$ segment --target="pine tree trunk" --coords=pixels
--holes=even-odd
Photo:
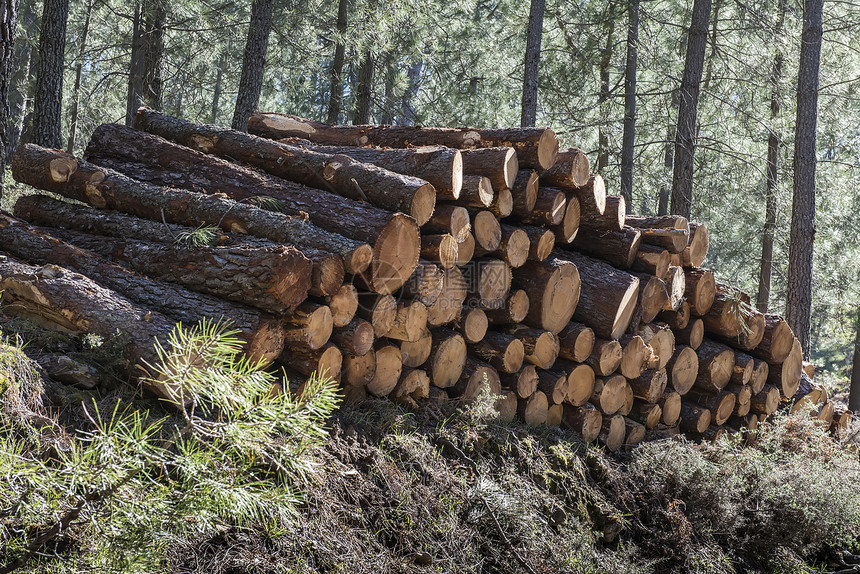
[[[142,97],[143,104],[151,108],[159,110],[163,109],[163,65],[164,41],[167,12],[167,0],[148,0],[144,24],[143,44],[144,48],[143,60]]]
[[[523,88],[521,106],[521,127],[532,127],[536,125],[536,118],[538,94],[538,82],[543,23],[545,8],[545,0],[531,0],[526,42],[526,48],[524,64]]]
[[[40,145],[53,148],[62,148],[62,140],[60,135],[62,108],[62,91],[66,30],[69,7],[69,0],[45,0],[43,7],[42,24],[40,34],[40,55],[34,104],[34,142]]]
[[[853,361],[852,359],[852,365],[850,391],[848,408],[852,411],[856,412],[860,412],[860,309],[858,309],[856,321],[856,326]]]
[[[222,89],[223,75],[224,69],[227,63],[227,51],[223,51],[221,55],[217,66],[215,82],[213,93],[210,121],[211,124],[217,124],[220,101]]]
[[[693,195],[693,177],[695,145],[697,133],[697,112],[711,7],[711,0],[694,0],[690,29],[689,30],[685,65],[680,88],[680,97],[675,145],[674,167],[671,198],[672,202],[671,213],[690,218]]]
[[[361,63],[355,92],[356,96],[352,123],[355,125],[363,125],[370,123],[370,115],[372,100],[372,92],[376,62],[375,57],[369,49],[365,53]]]
[[[611,0],[607,5],[607,24],[605,46],[602,53],[599,69],[600,85],[598,104],[601,108],[607,105],[610,95],[610,69],[612,61],[615,25],[614,10],[614,5]],[[606,131],[605,124],[601,122],[598,132],[598,152],[595,173],[603,174],[609,162],[609,137]]]
[[[808,359],[810,352],[812,297],[813,245],[815,234],[816,158],[819,72],[821,49],[823,0],[807,0],[804,5],[804,21],[801,43],[797,96],[797,110],[795,136],[793,200],[790,239],[786,302],[786,319],[802,346],[804,358]]]
[[[93,4],[93,0],[89,0],[87,3],[86,15],[82,31],[80,35],[78,54],[75,73],[75,81],[73,89],[72,103],[72,107],[70,115],[70,128],[67,150],[70,153],[74,153],[74,149],[76,142],[77,126],[78,122],[80,93],[84,57],[88,35]]]
[[[253,0],[251,12],[251,19],[243,59],[242,70],[232,124],[234,130],[247,131],[248,118],[258,107],[261,92],[270,32],[272,24],[274,0]]]
[[[639,1],[640,0],[629,0],[628,7],[628,26],[627,49],[625,76],[625,109],[621,159],[621,193],[628,205],[632,206],[633,173],[636,114],[636,81],[638,58]]]
[[[134,9],[132,41],[129,66],[125,125],[129,126],[133,125],[134,115],[142,100],[142,87],[144,67],[144,61],[143,57],[144,45],[141,0],[136,0]]]
[[[671,179],[674,167],[674,153],[675,129],[669,116],[667,123],[667,127],[666,140],[664,146],[664,176],[667,182],[661,186],[659,193],[657,215],[667,215],[669,212],[669,203],[671,192]],[[671,100],[671,109],[674,110],[678,104],[678,90],[673,90]]]
[[[14,62],[15,51],[14,41],[16,36],[19,4],[18,0],[8,0],[2,3],[2,12],[0,12],[0,193],[2,195],[6,163],[11,151],[15,144],[8,137],[14,133],[12,127],[13,118],[9,103],[9,98]]]
[[[783,56],[782,52],[778,47],[771,73],[771,126],[768,137],[765,223],[762,238],[762,249],[758,290],[756,302],[758,310],[765,314],[768,310],[770,299],[773,247],[776,224],[776,197],[778,181],[778,167],[779,151],[781,144],[781,137],[775,125],[780,115],[780,86],[782,79]],[[774,39],[781,38],[784,24],[786,0],[780,0],[778,20],[774,29]],[[775,46],[779,46],[779,42],[775,42]]]
[[[339,0],[338,4],[337,25],[337,40],[334,57],[331,69],[330,80],[330,96],[326,123],[337,125],[341,110],[343,95],[343,82],[342,78],[345,53],[345,39],[348,23],[348,0]]]
[[[419,61],[412,64],[407,70],[408,86],[401,98],[400,113],[397,124],[408,126],[414,125],[417,120],[417,115],[414,108],[413,100],[420,86],[421,74],[423,63]]]
[[[10,163],[19,141],[24,139],[25,115],[32,102],[32,94],[35,88],[31,71],[35,49],[35,39],[38,35],[39,19],[35,11],[36,0],[28,0],[21,5],[16,1],[6,3],[2,26],[6,26],[11,20],[13,11],[18,13],[18,30],[16,34],[14,23],[11,36],[3,32],[4,44],[4,55],[13,48],[11,44],[14,38],[14,50],[11,61],[3,60],[1,73],[8,73],[6,77],[8,100],[4,97],[3,101],[9,101],[9,114],[1,114],[5,119],[0,127],[6,136],[0,134],[0,138],[5,137],[6,146],[0,159],[6,166]]]

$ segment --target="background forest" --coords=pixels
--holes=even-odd
[[[458,2],[351,0],[275,0],[259,108],[341,123],[390,123],[434,125],[511,126],[519,125],[529,3],[511,0],[462,0]],[[784,308],[792,193],[792,156],[803,3],[795,1],[713,0],[699,101],[692,218],[706,222],[712,230],[708,267],[754,296],[757,292],[766,213],[768,139],[779,141],[774,201],[776,220],[770,310],[781,314]],[[68,6],[60,132],[65,146],[80,154],[94,128],[102,122],[123,122],[145,83],[143,101],[168,113],[194,120],[229,125],[233,116],[251,14],[251,2],[72,0]],[[819,89],[817,227],[813,281],[812,359],[820,365],[840,372],[850,367],[860,296],[860,215],[860,35],[860,4],[826,1]],[[546,1],[538,80],[537,125],[550,125],[560,134],[563,146],[578,146],[588,153],[593,170],[605,176],[609,193],[620,193],[629,1]],[[685,0],[643,0],[639,2],[637,108],[631,212],[650,214],[665,209],[672,181],[674,137],[692,2]],[[12,125],[7,141],[31,141],[43,2],[21,0],[10,97]],[[342,104],[331,114],[332,69],[341,47],[343,60]],[[142,60],[155,57],[157,66]]]

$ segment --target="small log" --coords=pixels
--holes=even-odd
[[[628,385],[627,381],[621,374],[607,377],[598,377],[595,379],[594,388],[590,401],[594,405],[605,415],[612,415],[619,411],[624,405],[626,400],[626,389]]]
[[[792,350],[794,344],[795,338],[791,328],[783,318],[777,315],[771,314],[765,314],[765,325],[763,337],[758,346],[749,352],[754,356],[764,360],[771,364],[778,364],[783,362],[788,357]]]
[[[501,389],[499,375],[496,370],[489,365],[472,357],[467,357],[461,370],[461,374],[448,391],[451,396],[467,401],[476,399],[484,389],[488,388],[493,397],[501,395]]]
[[[333,321],[330,309],[326,306],[318,304],[308,300],[304,302],[288,315],[284,317],[285,329],[285,342],[305,345],[312,349],[318,349],[328,342],[333,330]]]
[[[554,188],[539,187],[535,204],[529,214],[520,220],[524,223],[539,226],[551,227],[560,224],[564,217],[566,206],[566,197],[564,193],[558,189]]]
[[[508,189],[512,186],[519,170],[516,151],[510,147],[484,147],[486,148],[468,149],[462,150],[464,176],[483,176],[489,180],[494,190]]]
[[[546,426],[553,427],[560,427],[563,417],[563,410],[564,408],[562,404],[554,404],[549,406],[547,415]]]
[[[754,394],[760,392],[766,383],[769,375],[769,364],[763,360],[759,359],[755,359],[753,374],[750,381],[750,385]]]
[[[701,319],[697,318],[689,323],[686,328],[673,331],[678,342],[689,346],[695,350],[700,346],[704,336],[704,325]]]
[[[561,187],[580,187],[587,184],[590,174],[590,164],[587,155],[581,150],[577,148],[571,148],[567,150],[559,152],[555,164],[541,174],[541,181],[546,185]]]
[[[676,310],[670,311],[664,310],[658,315],[658,319],[668,324],[675,331],[681,330],[687,327],[691,319],[691,314],[689,305],[684,301]]]
[[[655,276],[649,274],[636,272],[631,272],[631,274],[640,279],[640,286],[637,304],[637,312],[633,314],[641,317],[641,322],[646,323],[652,322],[669,301],[669,296],[665,282]]]
[[[470,296],[479,302],[480,307],[487,309],[497,309],[504,305],[510,291],[512,280],[512,274],[510,266],[503,261],[487,258],[474,260],[468,265],[463,268],[463,276]]]
[[[736,402],[736,394],[725,390],[714,393],[700,391],[694,388],[685,398],[685,400],[690,399],[694,401],[699,405],[711,411],[712,417],[712,422],[717,425],[722,425],[732,416]]]
[[[629,418],[644,425],[645,429],[654,429],[660,424],[662,416],[662,410],[659,404],[655,403],[648,403],[636,400],[633,409],[629,415]]]
[[[414,272],[406,282],[401,289],[402,295],[420,302],[426,306],[432,305],[436,300],[442,291],[444,280],[444,274],[441,268],[432,262],[419,260]]]
[[[420,257],[428,261],[439,263],[442,268],[448,269],[454,266],[457,262],[459,254],[459,245],[453,236],[449,234],[422,234],[421,239],[421,244]]]
[[[734,364],[730,382],[736,385],[746,385],[751,380],[754,369],[754,362],[752,357],[739,351],[734,351]]]
[[[457,324],[456,328],[463,336],[466,342],[471,343],[476,343],[483,339],[487,331],[489,323],[485,311],[479,308],[470,308],[465,305]]]
[[[434,386],[445,389],[455,384],[460,377],[466,363],[467,353],[466,343],[461,335],[453,330],[442,327],[433,327],[430,331],[432,335],[432,346],[426,369]]]
[[[618,270],[603,262],[572,252],[566,252],[563,256],[564,260],[574,263],[579,272],[581,287],[579,301],[572,319],[592,328],[597,336],[608,339],[620,337],[628,328],[638,299],[639,280],[631,275]],[[558,328],[563,328],[567,321]]]
[[[513,324],[501,327],[501,331],[517,338],[523,343],[526,361],[542,369],[550,369],[555,362],[559,354],[559,339],[551,332],[533,328],[520,324]]]
[[[378,338],[385,336],[393,326],[398,313],[397,303],[393,296],[389,295],[381,295],[374,293],[358,293],[358,308],[356,314],[361,318],[371,323],[373,327],[375,337]]]
[[[502,233],[499,221],[490,211],[470,209],[469,211],[471,218],[471,229],[476,241],[475,250],[481,250],[491,253],[498,249],[502,238]]]
[[[471,221],[468,210],[461,206],[450,204],[440,204],[435,209],[431,217],[421,228],[422,234],[447,234],[452,236],[457,243],[461,243],[465,240],[466,236],[471,230]]]
[[[667,375],[665,370],[646,370],[640,376],[627,380],[632,389],[635,398],[641,399],[648,403],[656,403],[663,394],[666,388],[668,381]]]
[[[537,172],[533,170],[519,170],[510,191],[512,196],[513,205],[511,215],[521,220],[527,218],[533,210],[537,200],[539,181]]]
[[[530,242],[528,235],[525,231],[519,228],[504,224],[500,226],[501,232],[501,240],[497,249],[490,252],[477,244],[475,250],[475,255],[479,256],[486,255],[500,259],[504,261],[513,268],[521,267],[525,263],[529,256]]]
[[[636,255],[631,265],[631,269],[641,272],[653,275],[661,279],[665,279],[670,263],[669,251],[655,246],[640,243]]]
[[[667,272],[665,280],[668,296],[668,300],[663,310],[669,311],[673,310],[677,311],[685,301],[684,297],[685,289],[685,276],[682,267],[674,266],[670,266]]]
[[[702,316],[706,331],[727,338],[739,337],[744,331],[750,318],[757,312],[741,299],[742,293],[730,294],[717,292],[712,305],[707,313]]]
[[[377,365],[373,377],[366,385],[367,392],[378,397],[382,397],[386,396],[394,390],[400,378],[402,371],[402,357],[401,352],[397,345],[384,339],[378,339],[374,345]]]
[[[635,399],[632,389],[628,383],[624,390],[625,394],[625,398],[623,406],[616,412],[624,417],[628,416],[634,407]]]
[[[691,223],[688,224],[690,232],[688,245],[682,253],[682,262],[685,267],[700,267],[707,255],[709,247],[709,234],[707,226],[702,223]]]
[[[323,298],[322,301],[331,310],[334,327],[343,327],[350,323],[356,315],[358,307],[358,291],[352,284],[344,284],[336,291],[330,295]]]
[[[409,403],[411,406],[415,406],[414,401],[418,399],[428,398],[429,394],[430,378],[424,370],[403,367],[400,378],[391,396],[395,400]]]
[[[562,371],[567,374],[568,386],[568,393],[565,401],[576,406],[581,406],[586,404],[592,396],[596,377],[593,370],[588,365],[575,363],[562,359],[557,362],[554,368]]]
[[[521,289],[515,289],[510,291],[509,295],[504,304],[499,309],[485,310],[486,317],[489,323],[495,325],[518,323],[522,322],[528,314],[529,308],[529,298],[525,291]]]
[[[594,371],[597,376],[607,376],[612,374],[620,367],[623,356],[622,345],[616,340],[595,339],[591,353],[585,361]]]
[[[408,299],[397,302],[397,309],[395,318],[392,325],[385,335],[386,337],[400,341],[417,341],[421,336],[428,324],[428,307],[418,301]]]
[[[685,229],[660,229],[638,228],[642,234],[642,242],[648,244],[666,249],[671,253],[680,253],[684,251],[687,246],[689,238],[689,232]],[[636,225],[636,218],[631,218],[630,225]]]
[[[341,382],[343,356],[340,350],[334,345],[330,343],[316,349],[296,344],[291,345],[289,349],[284,351],[279,358],[280,362],[308,378],[314,374],[337,382]]]
[[[623,446],[627,434],[625,420],[622,415],[616,415],[612,416],[604,416],[600,433],[598,437],[598,441],[605,446],[607,450],[614,452]]]
[[[566,403],[563,407],[563,424],[569,428],[580,434],[585,442],[594,442],[598,438],[602,426],[603,418],[602,414],[593,405],[586,403],[585,405],[579,406],[573,406]]]
[[[573,189],[580,201],[582,213],[588,213],[600,215],[604,213],[606,206],[606,194],[605,183],[601,175],[597,174],[591,174],[584,185],[573,188]]]
[[[640,325],[636,332],[651,349],[653,353],[657,357],[656,366],[657,369],[664,369],[674,353],[676,340],[675,335],[667,325],[662,324],[651,323]]]
[[[453,267],[444,271],[443,288],[435,302],[427,308],[428,312],[427,322],[431,326],[439,326],[454,321],[457,317],[467,296],[466,285],[466,280],[458,267]]]
[[[783,396],[790,397],[794,395],[798,388],[801,380],[803,356],[802,349],[797,339],[794,339],[794,344],[791,351],[782,363],[778,364],[773,364],[769,365],[768,383],[780,390]]]
[[[695,387],[705,391],[716,392],[721,391],[730,381],[733,369],[735,357],[732,349],[724,345],[705,339],[696,351],[699,361],[699,375],[696,380]]]
[[[684,400],[682,402],[679,420],[679,426],[684,432],[691,433],[703,433],[710,425],[712,419],[712,415],[711,411]]]
[[[614,195],[608,195],[605,199],[605,208],[602,214],[592,209],[582,209],[580,224],[584,234],[591,235],[599,235],[605,232],[617,232],[623,230],[625,227],[627,209],[625,200],[622,196]]]
[[[513,283],[514,287],[525,291],[529,301],[529,308],[524,322],[530,326],[550,331],[557,335],[567,324],[573,315],[579,301],[580,279],[577,266],[569,261],[566,254],[561,255],[554,251],[546,260],[540,262],[530,261],[513,272],[514,278]]]
[[[493,188],[489,178],[479,175],[464,175],[460,196],[456,201],[456,205],[476,207],[488,207],[492,204],[494,196]]]
[[[496,401],[495,406],[496,409],[499,413],[497,420],[503,423],[509,423],[515,420],[518,400],[517,395],[511,391],[507,391],[503,390],[500,398]]]
[[[670,390],[666,390],[656,404],[660,406],[662,414],[661,419],[662,424],[670,426],[677,424],[680,416],[682,401],[680,393]]]
[[[651,354],[650,350],[641,337],[637,335],[623,335],[619,341],[622,347],[622,360],[619,369],[620,373],[625,377],[629,379],[634,379],[640,376],[644,370]]]
[[[356,355],[349,353],[343,353],[342,360],[342,379],[344,384],[349,387],[358,387],[365,388],[373,379],[375,375],[377,365],[376,352],[372,349],[363,355]]]
[[[471,233],[467,233],[465,238],[462,242],[458,244],[458,251],[456,260],[456,264],[460,266],[465,266],[471,261],[474,256],[476,245],[475,236]]]
[[[684,296],[690,305],[692,314],[702,316],[706,314],[712,305],[716,294],[716,288],[713,271],[707,269],[697,268],[685,268],[685,291]]]
[[[362,355],[368,353],[372,348],[374,340],[373,326],[370,323],[361,319],[355,319],[344,327],[334,329],[330,340],[343,351],[356,355]]]
[[[536,391],[528,399],[518,399],[517,415],[527,425],[535,426],[545,424],[549,406],[549,402],[545,394],[540,391]]]
[[[625,435],[624,446],[634,446],[640,444],[645,439],[646,427],[638,422],[626,417],[624,418],[625,426]]]
[[[586,326],[580,323],[571,322],[558,334],[559,344],[559,357],[580,363],[585,362],[591,354],[595,344],[595,338],[593,330]]]
[[[763,415],[768,416],[776,412],[779,404],[780,392],[779,388],[766,384],[762,391],[752,396],[750,403],[753,412]]]
[[[567,378],[564,374],[557,371],[547,371],[538,369],[538,390],[544,393],[552,404],[561,404],[566,398],[568,394],[568,383]]]
[[[510,335],[494,331],[488,331],[483,340],[477,343],[468,345],[470,353],[491,365],[498,370],[505,373],[513,373],[519,371],[525,356],[524,346],[520,340]]]
[[[506,388],[513,390],[517,396],[524,399],[528,398],[537,390],[538,378],[536,367],[532,365],[524,365],[520,371],[513,373],[508,373],[500,372],[499,374],[502,385]]]
[[[429,358],[431,353],[433,343],[433,339],[430,329],[425,329],[417,340],[412,342],[406,341],[401,341],[400,344],[402,362],[405,367],[417,368],[425,364]]]
[[[539,227],[527,225],[521,225],[520,229],[527,233],[529,240],[529,248],[528,259],[534,261],[543,261],[550,255],[555,243],[555,235],[552,231]]]
[[[573,242],[577,236],[580,228],[580,206],[578,198],[572,194],[568,194],[563,218],[560,224],[550,227],[559,242],[568,244]]]
[[[700,367],[698,355],[695,350],[687,346],[681,345],[676,345],[675,351],[666,366],[668,382],[679,395],[684,395],[693,387],[696,381]]]
[[[614,266],[624,269],[629,269],[634,263],[640,245],[641,237],[639,231],[629,227],[625,227],[619,231],[598,231],[588,234],[578,234],[571,246],[578,251],[601,259]]]

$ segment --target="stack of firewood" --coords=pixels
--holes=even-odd
[[[755,426],[781,407],[809,411],[824,423],[842,427],[848,423],[805,372],[800,346],[784,319],[755,311],[744,293],[716,281],[712,271],[701,267],[708,250],[708,229],[678,216],[628,216],[623,197],[606,194],[603,178],[590,172],[587,156],[577,148],[559,152],[557,135],[548,128],[486,129],[327,125],[281,114],[253,114],[248,133],[190,122],[143,108],[137,112],[135,128],[105,123],[94,132],[84,159],[31,145],[20,147],[12,166],[16,180],[79,202],[71,203],[40,195],[21,197],[12,216],[0,215],[0,286],[7,311],[29,313],[70,332],[123,333],[129,365],[153,363],[152,339],[164,340],[173,323],[226,318],[239,330],[250,358],[284,367],[294,382],[320,371],[339,381],[348,399],[382,395],[413,405],[421,399],[472,399],[486,386],[497,396],[500,416],[533,424],[566,425],[612,449],[653,437],[682,433],[702,439]],[[171,399],[173,389],[151,382],[153,391]]]

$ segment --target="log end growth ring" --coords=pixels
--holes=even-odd
[[[409,278],[417,265],[420,252],[420,238],[418,226],[414,218],[399,213],[394,215],[381,231],[379,236],[373,247],[373,255],[371,267],[372,276],[370,284],[375,292],[382,294],[391,294],[401,287]]]

